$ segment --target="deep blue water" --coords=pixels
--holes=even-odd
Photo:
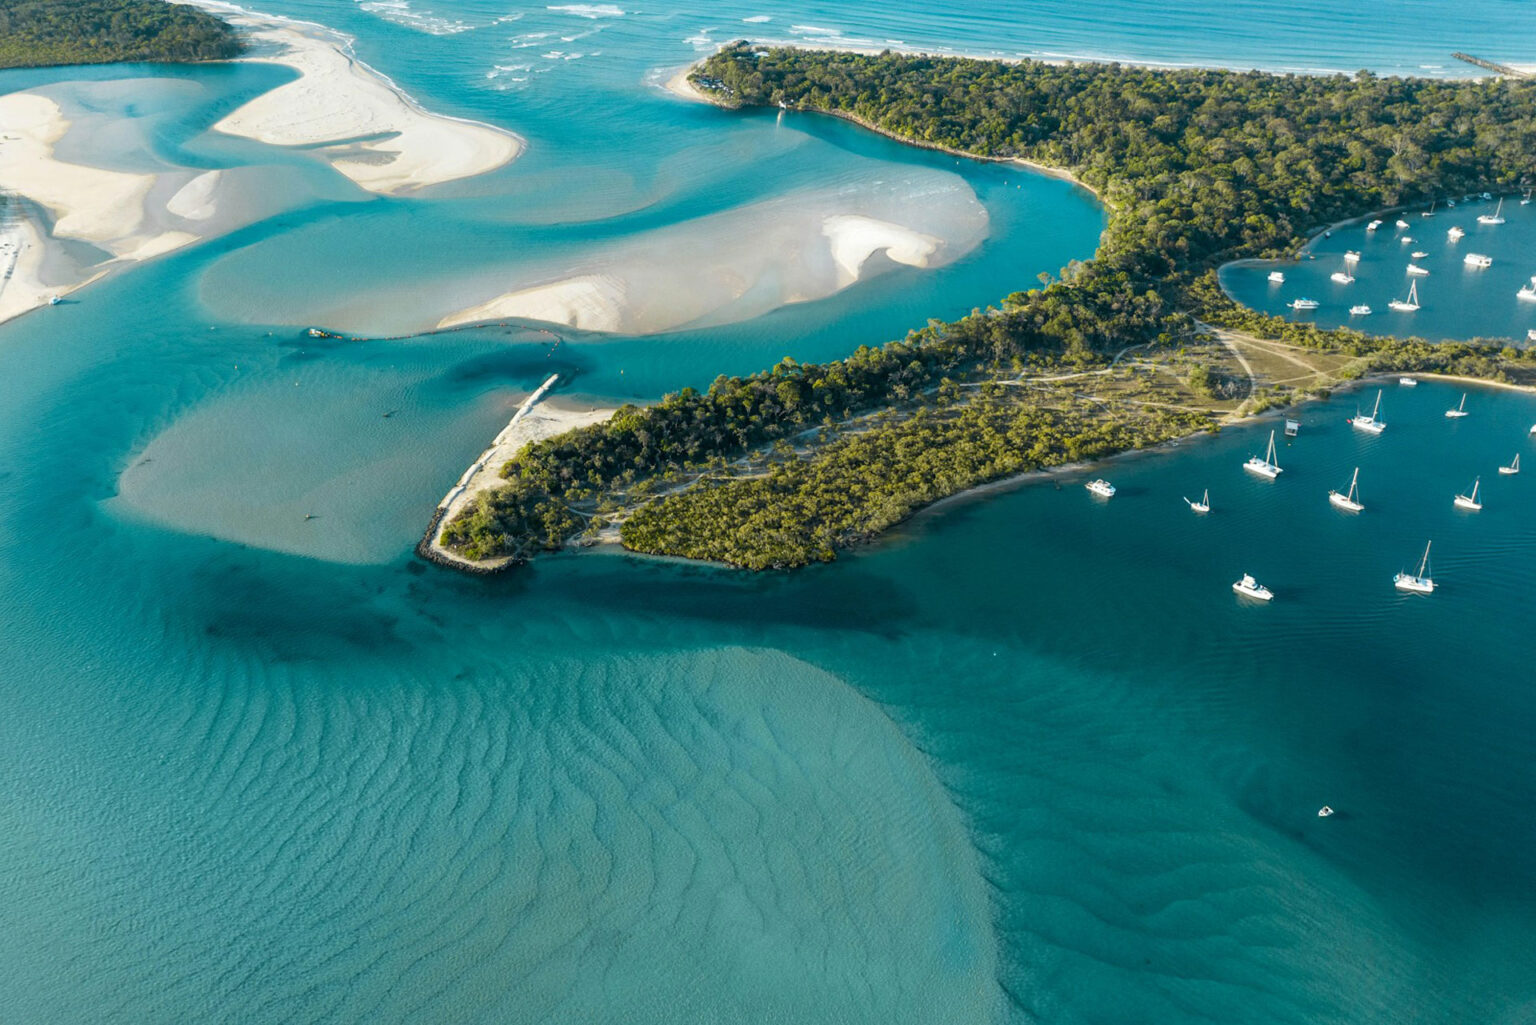
[[[1263,424],[932,510],[878,544],[804,573],[751,575],[599,552],[553,558],[490,581],[443,574],[409,555],[433,504],[528,388],[560,368],[580,395],[641,398],[780,359],[830,357],[991,300],[1091,251],[1103,218],[1084,195],[1056,181],[906,150],[835,123],[725,114],[672,101],[647,83],[709,39],[808,25],[963,50],[1060,51],[1287,66],[1418,65],[1454,47],[1514,61],[1525,5],[1242,5],[1017,5],[982,16],[963,6],[658,9],[605,17],[492,3],[289,2],[270,6],[355,33],[359,51],[433,108],[501,123],[529,137],[529,155],[499,173],[417,200],[369,200],[305,159],[205,137],[201,128],[283,74],[258,68],[181,70],[194,93],[135,93],[151,109],[147,151],[189,162],[276,164],[272,204],[250,227],[121,275],[0,330],[0,1019],[22,1022],[1278,1022],[1525,1021],[1536,1003],[1530,600],[1536,577],[1536,474],[1500,478],[1496,466],[1536,449],[1532,396],[1477,388],[1460,422],[1441,415],[1462,393],[1445,383],[1384,389],[1385,435],[1366,439],[1343,422],[1368,391],[1309,408],[1272,484],[1239,468],[1268,436]],[[720,327],[652,337],[549,339],[504,329],[346,344],[299,340],[323,300],[340,328],[355,297],[447,281],[505,247],[585,254],[614,239],[790,196],[825,179],[862,189],[899,175],[943,175],[971,189],[989,213],[988,239],[948,268],[897,270],[826,299]],[[0,89],[141,78],[145,68],[0,74]],[[1434,539],[1436,595],[1404,597],[1390,583]],[[1358,465],[1366,513],[1351,518],[1326,503]],[[1272,606],[1240,603],[1229,584],[1249,571],[1276,590]],[[520,34],[598,29],[584,39],[513,49]],[[1458,514],[1450,498],[1481,475],[1487,508]],[[1121,489],[1106,505],[1080,487],[1102,473]],[[1207,487],[1215,510],[1197,519],[1179,499]]]

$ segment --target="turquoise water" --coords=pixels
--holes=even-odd
[[[515,127],[533,147],[517,165],[429,200],[364,200],[304,159],[272,154],[281,207],[232,234],[93,286],[72,302],[0,328],[0,1005],[14,1021],[593,1022],[1277,1022],[1524,1021],[1536,1005],[1536,895],[1530,887],[1533,695],[1526,597],[1536,585],[1536,479],[1495,474],[1518,451],[1532,457],[1536,398],[1474,389],[1464,421],[1442,417],[1462,394],[1447,384],[1385,389],[1382,437],[1363,438],[1343,422],[1369,391],[1310,408],[1273,484],[1239,469],[1268,435],[1262,425],[931,511],[880,544],[799,574],[750,576],[591,551],[485,581],[441,573],[409,555],[430,508],[525,392],[554,368],[576,377],[567,396],[640,397],[778,359],[827,357],[994,298],[1091,251],[1102,215],[1067,185],[902,149],[835,123],[728,115],[671,101],[646,84],[704,26],[723,39],[761,9],[664,9],[604,19],[488,4],[274,4],[358,35],[357,49],[433,107]],[[452,255],[454,237],[585,254],[613,240],[790,195],[823,177],[860,188],[898,175],[948,174],[974,192],[989,214],[988,239],[948,268],[896,270],[830,298],[727,325],[658,336],[549,338],[512,328],[358,343],[317,343],[296,337],[330,291],[337,317],[382,277],[402,289]],[[969,49],[988,32],[1018,47],[1090,43],[1147,57],[1214,52],[1279,65],[1304,41],[1260,32],[1283,12],[1222,4],[1189,19],[1085,19],[1058,5],[1018,7],[1002,29],[957,7],[926,7],[888,31]],[[1315,37],[1346,52],[1425,61],[1452,35],[1476,53],[1522,15],[1514,4],[1374,13],[1371,33],[1351,29],[1366,9],[1317,5]],[[200,135],[219,110],[282,76],[258,69],[187,69],[147,152],[236,163],[259,155]],[[555,24],[604,30],[524,84],[485,77],[515,36]],[[1389,580],[1434,538],[1438,593],[1400,596]],[[774,20],[873,33],[868,11],[773,8]],[[0,87],[142,77],[143,68],[0,75]],[[1349,518],[1325,500],[1359,465],[1366,513]],[[1229,584],[1246,570],[1277,591],[1271,607],[1240,604]],[[1457,514],[1450,498],[1482,475],[1484,512]],[[1121,489],[1104,505],[1079,486],[1101,472]],[[1215,512],[1196,519],[1179,499],[1208,486]],[[380,259],[381,242],[420,234],[422,249]],[[482,27],[431,36],[425,16]],[[337,253],[365,259],[349,279]]]
[[[1494,213],[1496,201],[1463,201],[1454,209],[1439,208],[1427,218],[1420,209],[1401,215],[1409,227],[1396,229],[1397,214],[1388,215],[1374,233],[1365,229],[1371,217],[1336,226],[1328,237],[1319,237],[1307,246],[1300,261],[1248,262],[1229,265],[1220,272],[1223,285],[1234,298],[1254,308],[1331,328],[1345,325],[1376,334],[1414,335],[1431,340],[1484,338],[1528,344],[1527,332],[1536,326],[1536,303],[1519,299],[1516,293],[1536,277],[1536,204],[1520,206],[1519,195],[1511,195],[1502,206],[1503,225],[1479,225],[1477,216]],[[1389,310],[1389,301],[1406,297],[1410,281],[1416,280],[1420,310],[1409,313]],[[1344,253],[1360,252],[1352,284],[1333,282],[1329,276],[1345,267]],[[1310,297],[1323,304],[1315,311],[1292,311],[1287,305],[1297,297]],[[1468,267],[1464,259],[1468,253],[1489,256],[1493,262],[1488,268]],[[1371,305],[1373,313],[1363,318],[1349,315],[1351,305]],[[1284,284],[1269,283],[1267,274],[1276,268],[1286,274]],[[1410,277],[1405,270],[1410,262],[1430,273]],[[1446,232],[1454,225],[1466,232],[1459,240],[1450,240]],[[1425,252],[1426,257],[1414,259],[1412,252]]]

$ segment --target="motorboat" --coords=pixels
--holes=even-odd
[[[1444,415],[1448,418],[1461,418],[1469,415],[1465,409],[1466,393],[1463,393],[1460,401],[1458,407],[1446,411]]]
[[[1492,258],[1486,255],[1474,253],[1468,253],[1464,258],[1464,264],[1472,268],[1482,269],[1489,268],[1492,264]]]
[[[55,306],[61,304],[63,301],[62,297],[58,295],[49,296],[48,303],[51,306]]]
[[[1410,254],[1413,259],[1425,259],[1429,254],[1425,251],[1415,251]]]
[[[1317,813],[1318,817],[1323,818],[1334,816],[1335,812],[1330,806],[1324,805],[1319,810]],[[1428,217],[1428,214],[1423,215]]]
[[[1244,468],[1249,471],[1272,480],[1276,478],[1283,471],[1276,461],[1275,431],[1271,431],[1266,454],[1263,458],[1252,456],[1245,462]]]
[[[1362,255],[1357,251],[1347,251],[1344,255],[1343,259],[1348,263],[1358,263]]]
[[[1419,383],[1416,378],[1404,376],[1399,378],[1399,382],[1400,386],[1409,387],[1416,387]]]
[[[1264,585],[1259,584],[1253,576],[1245,573],[1240,580],[1232,585],[1234,591],[1241,595],[1261,601],[1271,601],[1274,596],[1272,591]]]
[[[1202,498],[1198,501],[1193,501],[1185,497],[1185,501],[1193,512],[1204,514],[1210,512],[1209,495],[1208,488],[1203,493]]]
[[[1297,298],[1287,305],[1291,308],[1298,311],[1318,309],[1321,305],[1319,301],[1308,298]]]
[[[1095,495],[1106,499],[1114,497],[1116,493],[1116,489],[1112,484],[1105,480],[1101,479],[1095,479],[1085,485],[1086,489]]]
[[[1489,225],[1501,225],[1505,223],[1505,219],[1502,215],[1502,204],[1503,200],[1501,196],[1495,212],[1491,215],[1488,214],[1480,215],[1477,219],[1480,224]]]
[[[1334,282],[1340,284],[1352,284],[1356,279],[1345,271],[1337,271],[1330,274],[1330,279]]]
[[[1527,337],[1529,341],[1536,342],[1536,329],[1528,329],[1527,333]]]
[[[1498,472],[1502,475],[1510,476],[1511,475],[1517,475],[1520,471],[1520,456],[1517,452],[1511,464],[1500,466]]]
[[[1336,507],[1351,512],[1359,513],[1365,508],[1359,499],[1358,484],[1358,474],[1360,470],[1356,467],[1347,492],[1342,493],[1336,490],[1329,490],[1329,502]]]
[[[1399,219],[1395,222],[1395,226],[1400,229],[1405,229],[1409,227],[1409,223],[1405,220]]]
[[[1416,288],[1417,282],[1412,280],[1407,298],[1400,300],[1394,299],[1389,302],[1389,309],[1400,312],[1417,312],[1421,307],[1419,303]]]
[[[1411,236],[1404,235],[1399,238],[1400,243],[1404,244],[1408,244],[1412,243],[1416,240]]]
[[[1349,419],[1349,423],[1354,427],[1375,434],[1380,434],[1385,430],[1386,424],[1378,418],[1379,409],[1383,391],[1379,390],[1372,413],[1368,415],[1361,414],[1358,410],[1355,416]]]
[[[1435,585],[1429,566],[1429,556],[1431,543],[1427,543],[1419,568],[1416,573],[1400,572],[1394,576],[1394,584],[1397,589],[1416,593],[1429,594],[1434,591]]]
[[[1430,271],[1425,268],[1413,263],[1409,263],[1406,269],[1406,273],[1411,276],[1430,276]]]
[[[1283,284],[1285,281],[1285,276],[1283,272],[1277,271],[1273,271],[1268,274],[1268,282],[1275,284]]]
[[[1481,511],[1483,507],[1479,497],[1480,478],[1474,480],[1474,484],[1469,494],[1457,494],[1452,504],[1457,508],[1473,511]]]
[[[1372,309],[1369,305],[1363,304],[1359,304],[1351,306],[1349,311],[1351,316],[1368,316],[1372,314]]]
[[[1465,231],[1461,228],[1457,226],[1452,226],[1447,232],[1447,236],[1452,242],[1460,239],[1465,236]]]
[[[1374,232],[1382,225],[1383,221],[1376,219],[1368,223],[1366,227],[1366,231]]]
[[[1528,284],[1520,288],[1516,294],[1518,299],[1525,301],[1536,301],[1536,284]]]

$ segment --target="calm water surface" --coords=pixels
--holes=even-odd
[[[1382,437],[1360,437],[1343,420],[1370,391],[1310,408],[1273,484],[1242,473],[1268,426],[1228,432],[1103,467],[1121,493],[1100,504],[1072,476],[929,512],[880,545],[802,574],[753,576],[600,553],[554,558],[497,580],[465,580],[416,563],[409,550],[437,498],[527,389],[558,368],[582,395],[643,398],[791,355],[821,359],[987,301],[1091,251],[1103,217],[1080,193],[1053,181],[936,158],[813,119],[735,118],[668,100],[647,83],[709,41],[800,26],[915,42],[1308,66],[1428,64],[1453,47],[1510,59],[1525,5],[1190,5],[1185,17],[1025,3],[984,19],[962,6],[626,8],[294,0],[269,7],[355,33],[358,51],[435,108],[502,123],[530,136],[530,155],[501,173],[421,201],[363,200],[302,160],[285,159],[288,206],[246,229],[84,291],[75,302],[0,327],[0,1004],[15,1021],[594,1022],[1279,1022],[1524,1021],[1536,1006],[1536,891],[1530,883],[1533,691],[1527,597],[1536,585],[1536,480],[1495,469],[1531,449],[1536,400],[1520,393],[1473,390],[1466,420],[1444,419],[1460,389],[1387,387]],[[784,196],[822,177],[857,187],[898,174],[945,174],[973,189],[991,217],[987,241],[937,272],[898,270],[836,296],[725,327],[656,337],[549,339],[509,330],[320,346],[296,335],[326,301],[341,320],[354,297],[452,260],[455,234],[578,254],[620,236]],[[163,152],[231,162],[252,156],[200,134],[218,112],[273,81],[262,69],[190,69],[201,99],[166,108],[152,135]],[[1432,537],[1439,592],[1420,599],[1390,587]],[[80,78],[121,82],[144,68],[0,75],[0,90]],[[1358,465],[1366,512],[1351,518],[1326,503]],[[1270,607],[1238,602],[1229,583],[1249,571],[1276,590]],[[1459,514],[1450,498],[1481,475],[1486,510]],[[380,259],[381,240],[420,236],[422,250]],[[1180,500],[1207,487],[1215,510],[1197,519]],[[367,254],[349,277],[335,255]]]

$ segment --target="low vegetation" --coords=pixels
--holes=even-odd
[[[691,80],[724,107],[775,106],[844,116],[904,140],[992,158],[1021,158],[1069,170],[1107,202],[1112,216],[1094,260],[1067,268],[1061,281],[1005,297],[998,306],[949,324],[935,322],[899,341],[820,366],[785,362],[748,378],[720,378],[705,394],[686,389],[647,409],[625,408],[609,422],[534,446],[506,465],[507,483],[449,525],[448,540],[466,554],[527,556],[618,521],[618,537],[630,548],[761,568],[817,562],[892,525],[922,505],[985,480],[1158,441],[1213,424],[1218,416],[1252,413],[1371,371],[1439,371],[1493,378],[1526,377],[1536,369],[1525,351],[1499,344],[1433,345],[1297,324],[1239,307],[1216,284],[1215,267],[1231,258],[1280,256],[1328,222],[1373,210],[1523,183],[1536,145],[1536,82],[1319,77],[798,51],[739,43],[704,61]],[[1291,365],[1296,374],[1260,376],[1234,363],[1247,343],[1253,355]],[[1112,360],[1135,348],[1152,360],[1151,376],[1111,370]]]
[[[0,0],[0,68],[139,61],[181,62],[226,59],[239,55],[243,47],[234,29],[220,19],[195,7],[156,0]]]

